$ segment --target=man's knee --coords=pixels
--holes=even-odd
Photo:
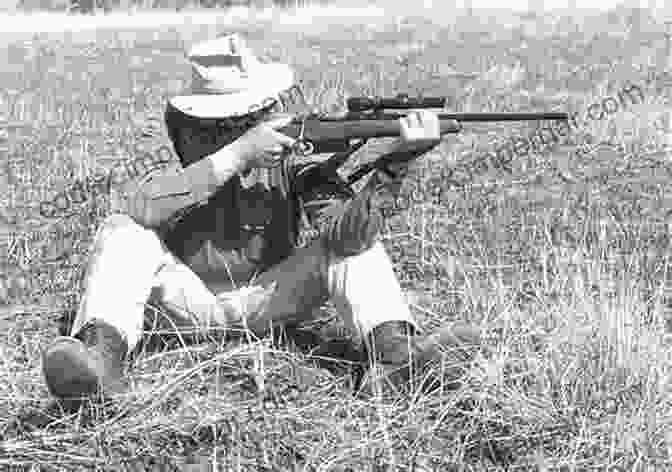
[[[143,227],[137,223],[129,216],[125,214],[112,214],[104,219],[99,229],[98,238],[98,242],[103,245],[106,245],[113,241],[119,244],[128,244],[129,251],[142,254],[146,250],[153,250],[161,247],[161,243],[157,234],[153,231]]]
[[[122,213],[115,213],[106,217],[103,221],[101,227],[111,231],[121,228],[130,227],[137,224],[130,216]]]
[[[381,225],[381,216],[372,206],[369,198],[358,195],[357,197],[345,203],[339,214],[330,221],[327,227],[326,236],[327,247],[337,256],[342,257],[354,256],[372,248],[377,240]]]

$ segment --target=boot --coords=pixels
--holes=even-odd
[[[74,337],[62,336],[57,338],[42,355],[43,372],[47,386],[52,395],[64,400],[74,400],[97,394],[106,395],[118,393],[122,390],[124,385],[122,380],[123,360],[128,350],[127,342],[116,328],[101,320],[90,320]]]
[[[362,345],[361,338],[356,338],[349,329],[330,323],[320,329],[313,326],[305,327],[298,325],[292,325],[285,327],[285,335],[298,349],[306,354],[320,367],[329,371],[336,376],[349,375],[354,385],[358,385],[361,382],[366,364],[366,355]]]
[[[435,375],[426,376],[428,372],[435,374],[439,372],[443,373],[443,385],[453,390],[460,387],[460,379],[466,371],[466,363],[472,359],[480,344],[481,334],[477,327],[464,324],[455,324],[444,327],[429,335],[420,334],[409,323],[393,321],[381,324],[374,329],[369,338],[370,360],[380,363],[387,372],[386,376],[393,385],[402,391],[406,391],[412,384],[416,384],[425,391],[431,390],[441,385],[441,380]],[[445,360],[443,367],[432,372],[432,366],[438,366]]]

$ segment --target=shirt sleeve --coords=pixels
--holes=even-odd
[[[126,199],[126,212],[137,223],[144,227],[153,229],[157,228],[168,221],[179,212],[207,201],[218,189],[213,167],[210,159],[202,159],[183,169],[167,169],[150,175],[139,183]]]

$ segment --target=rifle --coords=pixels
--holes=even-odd
[[[325,161],[304,166],[294,180],[298,191],[307,190],[324,178],[330,180],[337,176],[337,169],[343,165],[351,155],[363,146],[369,139],[400,136],[401,128],[398,118],[406,115],[402,112],[385,112],[385,110],[401,110],[443,108],[447,102],[446,97],[410,97],[406,95],[399,95],[393,98],[373,97],[352,97],[347,100],[347,111],[335,114],[315,114],[299,115],[288,125],[276,130],[297,140],[294,151],[297,155],[305,156],[315,153],[336,153]],[[459,133],[462,129],[462,123],[475,122],[506,122],[510,121],[569,120],[569,114],[562,112],[534,112],[530,113],[487,112],[483,113],[438,113],[441,135]],[[346,178],[344,183],[349,187],[374,169],[385,170],[386,165],[392,162],[409,159],[408,154],[391,153],[382,156],[374,161],[360,166]]]

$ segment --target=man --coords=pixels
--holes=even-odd
[[[479,344],[479,331],[473,327],[456,324],[431,335],[422,333],[410,312],[378,234],[379,214],[372,209],[370,198],[374,192],[399,183],[380,174],[373,175],[358,195],[332,204],[325,209],[322,230],[312,242],[296,248],[299,211],[286,174],[286,158],[296,141],[274,130],[288,123],[287,117],[274,115],[279,95],[295,83],[289,65],[259,63],[238,35],[228,35],[196,45],[189,53],[193,74],[191,91],[168,102],[165,119],[169,135],[184,169],[149,176],[127,200],[126,214],[109,215],[96,234],[85,279],[85,290],[69,337],[58,337],[43,354],[43,371],[50,393],[60,398],[77,398],[96,393],[115,393],[123,390],[123,361],[139,342],[144,324],[188,334],[204,334],[213,329],[244,329],[257,336],[266,336],[273,327],[305,320],[329,298],[347,326],[362,337],[368,358],[399,370],[400,383],[408,382],[411,369],[421,369],[452,349],[451,363],[468,358],[467,348]],[[391,149],[419,156],[440,142],[438,116],[424,111],[401,118],[402,136]],[[147,309],[149,300],[161,310]],[[404,169],[392,169],[403,175]]]

